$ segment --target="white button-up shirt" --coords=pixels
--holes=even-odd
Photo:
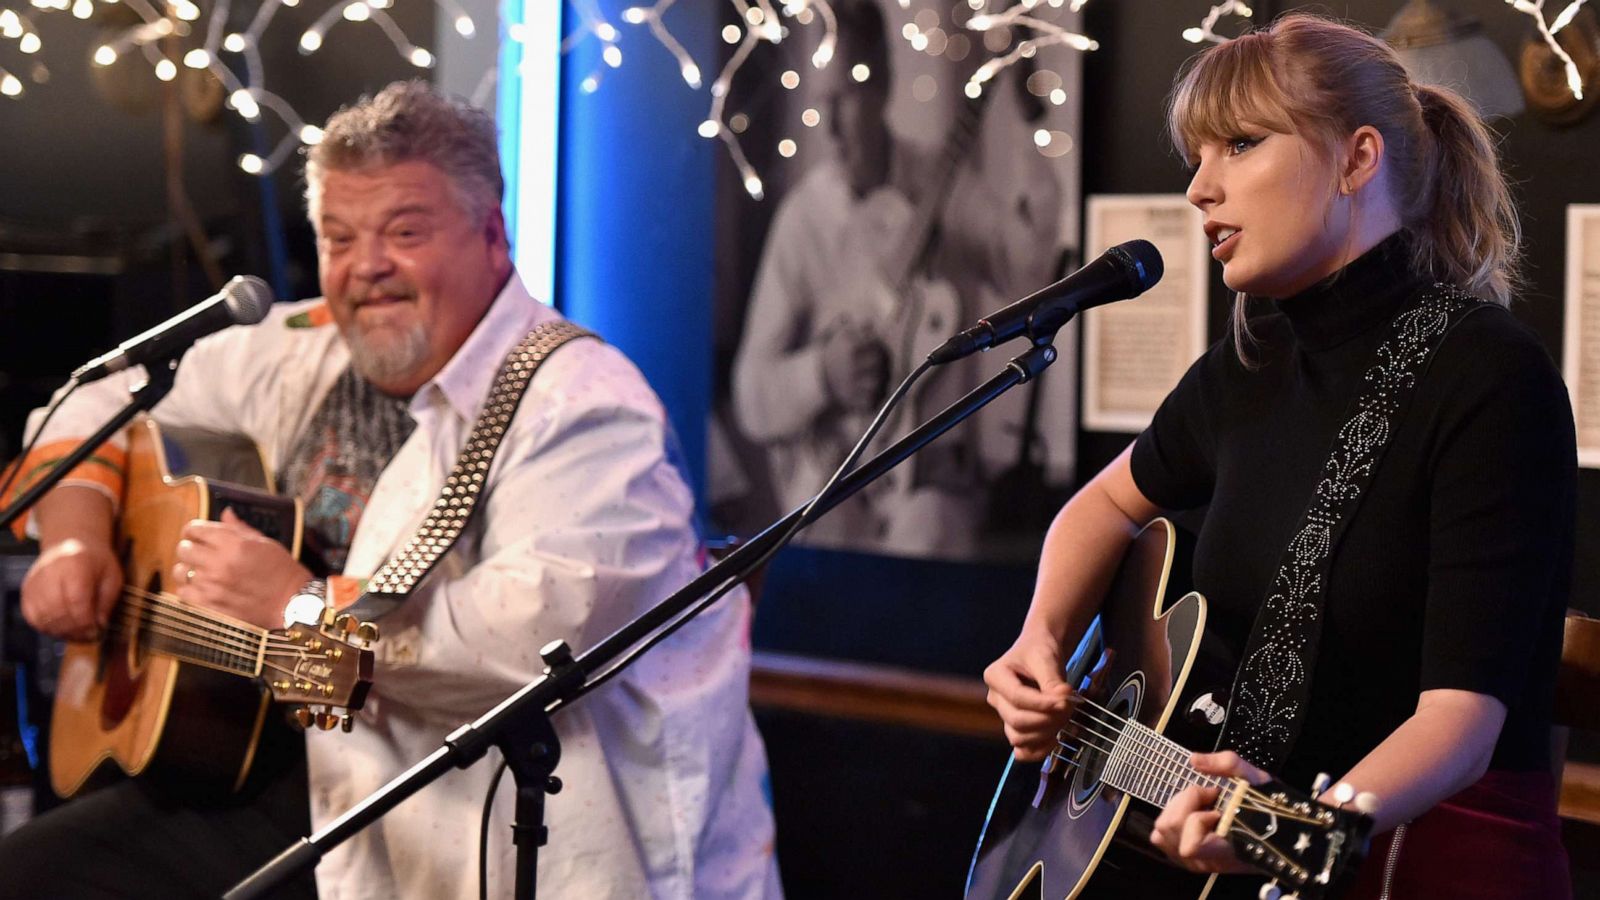
[[[559,349],[537,372],[496,454],[479,514],[424,584],[382,620],[373,688],[352,733],[318,732],[307,736],[313,826],[320,828],[440,746],[445,735],[540,675],[540,647],[560,637],[581,653],[700,573],[690,491],[666,457],[667,424],[658,400],[635,368],[615,348],[586,338]],[[539,892],[547,898],[778,897],[772,818],[762,790],[767,764],[747,706],[749,599],[740,589],[641,658],[623,675],[553,717],[563,753],[556,773],[567,787],[547,800],[548,845],[539,852]],[[155,411],[164,424],[243,434],[258,442],[270,467],[277,468],[349,358],[334,326],[315,325],[317,301],[278,305],[260,326],[230,329],[198,343],[183,361],[173,392]],[[368,577],[408,538],[436,498],[506,353],[536,324],[558,315],[532,299],[515,275],[445,369],[416,393],[409,407],[418,427],[383,472],[356,529],[344,575]],[[322,899],[468,897],[476,894],[480,812],[499,753],[443,777],[328,854],[316,870]],[[121,400],[126,380],[109,379],[80,390],[59,412],[40,444],[90,432]],[[508,775],[495,798],[489,845],[490,895],[511,895],[514,789]]]

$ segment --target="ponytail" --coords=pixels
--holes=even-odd
[[[1414,268],[1441,280],[1452,282],[1480,297],[1506,307],[1519,284],[1521,228],[1507,181],[1501,169],[1493,136],[1471,105],[1456,92],[1428,85],[1413,85],[1425,129],[1433,138],[1425,148],[1419,191],[1412,213],[1404,218],[1413,239]]]

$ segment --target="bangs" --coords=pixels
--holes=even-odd
[[[1169,107],[1168,134],[1173,147],[1187,160],[1194,157],[1194,148],[1207,141],[1222,141],[1245,134],[1245,123],[1284,134],[1297,131],[1288,96],[1275,71],[1268,34],[1253,33],[1211,48],[1193,58],[1174,89]]]

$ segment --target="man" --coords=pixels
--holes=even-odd
[[[962,109],[941,154],[895,136],[886,118],[893,82],[888,30],[876,0],[848,0],[835,6],[838,40],[833,61],[825,71],[824,110],[833,155],[809,169],[782,200],[764,244],[732,376],[734,414],[745,435],[766,448],[779,505],[786,511],[803,504],[841,462],[891,388],[932,348],[987,311],[1042,285],[1052,272],[1061,200],[1056,175],[1008,119],[1020,117],[1011,81],[995,82],[986,92],[997,99]],[[1017,428],[1001,426],[998,407],[929,447],[807,529],[802,539],[816,545],[918,556],[972,557],[977,554],[987,464],[1017,453]],[[931,371],[885,431],[895,437],[945,406],[992,373],[974,361]],[[930,250],[919,242],[922,216],[931,211]]]
[[[300,561],[232,516],[187,526],[170,580],[180,598],[267,627],[283,626],[288,602],[327,575],[329,603],[346,606],[433,505],[505,355],[533,326],[559,317],[529,296],[512,268],[500,207],[502,188],[493,122],[415,82],[397,84],[333,116],[307,164],[307,206],[317,237],[322,300],[278,306],[263,323],[204,339],[186,355],[159,422],[254,438],[286,491],[307,501],[310,558]],[[600,341],[579,338],[555,352],[536,374],[497,452],[478,515],[434,573],[383,619],[372,691],[351,732],[309,733],[303,743],[310,792],[298,772],[299,740],[273,739],[243,800],[179,800],[134,781],[74,801],[0,846],[0,896],[215,896],[301,834],[306,823],[319,828],[436,748],[451,728],[480,714],[542,671],[537,649],[558,637],[582,651],[697,574],[690,491],[664,456],[667,425],[658,401],[631,364]],[[760,791],[766,761],[747,709],[747,599],[729,597],[602,689],[553,718],[564,749],[558,771],[567,788],[548,800],[549,845],[540,852],[539,893],[559,897],[763,897],[778,894],[770,815]],[[494,767],[493,759],[444,777],[330,854],[315,872],[322,899],[473,896],[477,891],[478,820]],[[59,486],[35,511],[42,554],[23,586],[23,613],[36,628],[62,637],[88,639],[106,625],[122,581],[111,539],[117,494],[114,448]],[[102,381],[71,398],[44,434],[40,453],[49,458],[120,402],[118,385]],[[509,778],[500,788],[489,833],[490,891],[507,896],[513,885]]]

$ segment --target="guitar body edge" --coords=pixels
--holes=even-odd
[[[270,694],[254,681],[154,653],[143,652],[121,635],[94,642],[69,642],[62,661],[52,720],[49,759],[51,784],[58,796],[69,797],[91,785],[108,760],[131,776],[170,777],[199,782],[215,790],[236,790],[243,784],[265,722]],[[145,419],[130,428],[127,487],[118,540],[127,586],[160,594],[174,564],[175,547],[182,529],[193,518],[212,518],[212,492],[204,477],[171,477],[158,430]]]
[[[1113,789],[1082,768],[1079,755],[1072,763],[1062,762],[1047,779],[1038,764],[1009,763],[990,810],[969,877],[968,900],[1104,900],[1133,897],[1152,900],[1194,900],[1208,896],[1216,879],[1172,867],[1148,841],[1158,809]],[[1115,651],[1107,667],[1098,702],[1188,747],[1215,747],[1216,732],[1191,726],[1184,712],[1198,685],[1231,684],[1232,662],[1213,658],[1203,636],[1206,619],[1205,598],[1186,590],[1175,528],[1159,518],[1140,533],[1128,550],[1102,611],[1104,644]]]

